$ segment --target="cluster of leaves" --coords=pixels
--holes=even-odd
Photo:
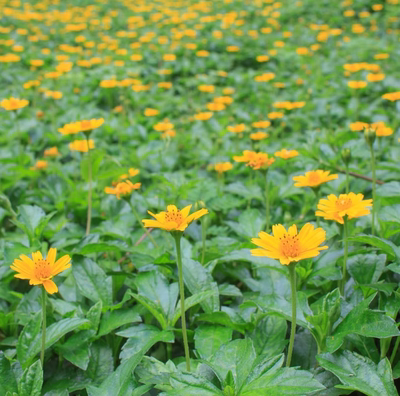
[[[345,395],[354,391],[371,396],[397,396],[395,381],[400,377],[399,332],[396,321],[399,309],[400,239],[400,191],[396,116],[400,102],[389,103],[380,98],[386,92],[400,90],[398,34],[400,13],[396,0],[377,1],[249,1],[225,1],[141,2],[83,1],[27,3],[7,0],[0,8],[0,54],[15,52],[21,59],[13,64],[1,62],[1,98],[12,96],[30,99],[30,105],[14,113],[1,111],[0,184],[0,396],[131,395],[236,396],[275,395]],[[316,198],[312,192],[294,187],[292,177],[311,169],[344,170],[340,152],[344,146],[352,151],[350,189],[371,196],[370,152],[361,134],[349,131],[349,123],[361,120],[367,122],[385,121],[395,133],[374,143],[377,163],[377,235],[370,235],[370,216],[350,222],[350,245],[345,299],[337,289],[343,257],[342,229],[337,223],[321,221],[330,248],[314,260],[306,260],[296,265],[298,294],[297,329],[292,367],[283,367],[292,309],[287,269],[272,259],[250,256],[250,239],[266,227],[262,173],[237,164],[220,179],[209,165],[228,160],[252,146],[271,155],[282,148],[298,149],[300,156],[287,161],[278,158],[269,171],[271,221],[288,225],[315,221]],[[180,319],[178,278],[173,237],[159,230],[152,231],[157,248],[144,234],[129,204],[144,218],[147,210],[160,211],[169,203],[205,205],[211,213],[187,229],[182,244],[188,330],[193,369],[189,374],[185,369]],[[37,360],[41,345],[40,289],[14,277],[10,265],[17,256],[53,247],[72,257],[72,268],[56,277],[59,293],[48,297],[45,365]],[[69,152],[65,138],[56,131],[65,123],[93,117],[105,117],[104,125],[92,133],[96,148],[91,153],[93,184],[93,221],[90,235],[85,236],[88,182],[88,156]],[[387,77],[356,92],[348,87],[344,63],[375,62],[373,55],[384,52],[391,55],[379,64]],[[271,119],[270,138],[255,143],[248,137],[252,122],[265,120],[277,101],[305,101],[305,107],[284,112],[282,119]],[[141,189],[131,195],[130,203],[105,194],[103,189],[131,167],[140,168]],[[203,122],[193,116],[206,110],[213,96],[221,96],[228,87],[232,103]],[[126,87],[102,88],[101,80],[140,79],[142,92]],[[29,169],[51,145],[58,147],[61,156],[48,160],[46,169]],[[342,173],[338,179],[322,186],[319,195],[344,192],[346,181]],[[168,117],[177,134],[164,140],[153,126]],[[73,61],[72,69],[55,78],[46,77],[60,62]],[[268,71],[285,86],[255,81],[255,77]],[[43,96],[39,88],[63,92],[59,101]],[[235,135],[227,127],[244,123],[249,130]],[[297,55],[296,48],[317,45],[307,57]],[[321,38],[318,33],[341,28],[341,34]],[[42,86],[27,90],[23,83],[38,79]],[[77,62],[97,57],[101,60],[85,68]],[[214,93],[198,91],[198,85],[214,85]],[[145,117],[145,108],[158,109],[156,117]],[[43,58],[44,65],[35,69],[30,61]],[[257,61],[257,56],[267,54],[271,58],[265,63]],[[175,54],[176,61],[165,61],[164,55]],[[133,54],[142,54],[142,61],[131,61]],[[171,83],[170,89],[160,88],[159,82]],[[360,34],[354,30],[357,23],[365,28]],[[382,3],[383,9],[375,12],[374,3]],[[204,258],[202,229],[206,229]],[[208,56],[195,55],[202,50],[208,51]],[[363,70],[356,79],[365,78]]]

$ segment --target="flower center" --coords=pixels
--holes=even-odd
[[[182,223],[183,217],[180,211],[179,210],[177,211],[170,211],[166,212],[165,219],[166,221],[170,222],[174,222],[179,225],[180,224]]]
[[[41,260],[35,261],[34,266],[34,273],[35,277],[39,280],[50,279],[52,275],[51,267],[50,263],[47,260],[43,259]]]
[[[311,173],[309,176],[309,182],[313,184],[318,184],[320,181],[320,177],[318,173]]]
[[[284,235],[284,236],[280,238],[281,244],[281,250],[284,255],[289,258],[290,257],[295,257],[299,255],[300,248],[299,247],[299,240],[298,235],[291,236],[287,234]]]
[[[341,211],[341,210],[345,210],[351,207],[352,203],[351,199],[346,197],[342,197],[337,200],[336,205],[337,209]]]

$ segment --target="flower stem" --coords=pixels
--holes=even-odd
[[[289,271],[291,290],[292,312],[291,332],[287,358],[286,363],[286,367],[290,367],[292,356],[293,351],[294,341],[296,330],[296,315],[297,309],[296,305],[297,305],[296,282],[296,276],[295,263],[288,265]]]
[[[206,222],[207,222],[206,218],[203,217],[201,220],[202,238],[202,249],[201,264],[204,265],[205,255],[206,245],[205,247],[206,241],[206,236],[207,226]]]
[[[346,194],[350,193],[349,192],[349,169],[347,163],[345,167],[346,173]]]
[[[182,334],[183,338],[185,355],[186,363],[186,367],[187,371],[190,371],[190,359],[188,342],[186,325],[185,308],[184,301],[185,303],[184,291],[183,270],[182,266],[181,247],[180,241],[181,237],[181,233],[176,233],[174,236],[176,244],[177,262],[180,294],[181,308],[181,312]]]
[[[346,217],[344,217],[344,228],[343,232],[344,234],[343,238],[344,244],[344,254],[342,268],[342,279],[340,285],[340,293],[343,297],[344,295],[344,287],[345,287],[347,272],[346,274],[347,269],[347,265],[348,247],[348,221]]]
[[[42,338],[41,351],[40,358],[42,367],[43,369],[44,361],[45,348],[46,340],[46,297],[47,297],[45,288],[42,285]]]
[[[89,183],[88,196],[87,220],[86,229],[86,235],[90,235],[91,222],[92,202],[92,168],[90,152],[89,139],[89,135],[86,135],[88,148],[88,179]]]
[[[136,219],[141,226],[144,230],[146,234],[151,241],[153,245],[153,246],[157,248],[158,246],[148,229],[144,227],[143,223],[140,218],[138,213],[134,207],[134,206],[130,201],[128,198],[127,200]]]
[[[394,345],[390,359],[391,366],[393,363],[395,358],[400,342],[400,337],[397,337],[396,340],[395,345]]]
[[[266,232],[269,232],[270,222],[270,211],[269,192],[268,171],[268,170],[266,170],[265,175],[265,197],[266,215]]]
[[[372,199],[373,197],[372,213],[371,234],[374,235],[375,227],[375,216],[376,196],[376,168],[374,152],[372,144],[369,144],[371,156],[372,177]]]
[[[319,190],[320,192],[319,185],[318,187],[314,187],[313,190],[314,191],[317,203],[318,206],[319,200]],[[320,217],[318,216],[316,216],[316,223],[318,229],[320,226]]]

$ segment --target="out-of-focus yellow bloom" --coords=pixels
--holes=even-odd
[[[292,150],[282,149],[282,150],[275,152],[274,155],[283,159],[289,159],[295,157],[299,155],[299,152],[296,150]]]
[[[88,152],[90,148],[90,150],[94,149],[94,142],[91,138],[89,141],[89,144],[86,139],[84,140],[76,140],[68,144],[71,151]]]
[[[220,174],[221,174],[230,170],[234,167],[233,166],[230,162],[222,162],[220,163],[216,163],[214,167],[215,171],[216,171]]]
[[[12,97],[11,97],[7,99],[3,99],[0,103],[0,106],[4,109],[8,111],[11,111],[20,109],[27,106],[29,103],[29,101],[25,99],[20,99]]]
[[[293,179],[296,183],[293,185],[296,187],[317,187],[324,183],[338,178],[338,174],[330,174],[330,171],[318,170],[313,171],[309,171],[304,174],[306,175],[294,176]]]

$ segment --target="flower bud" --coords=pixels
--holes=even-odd
[[[341,156],[344,163],[347,165],[351,162],[351,150],[348,148],[344,148],[341,152]]]
[[[367,127],[364,131],[364,135],[367,143],[371,146],[372,146],[374,142],[376,137],[376,133],[374,129],[368,128]]]

